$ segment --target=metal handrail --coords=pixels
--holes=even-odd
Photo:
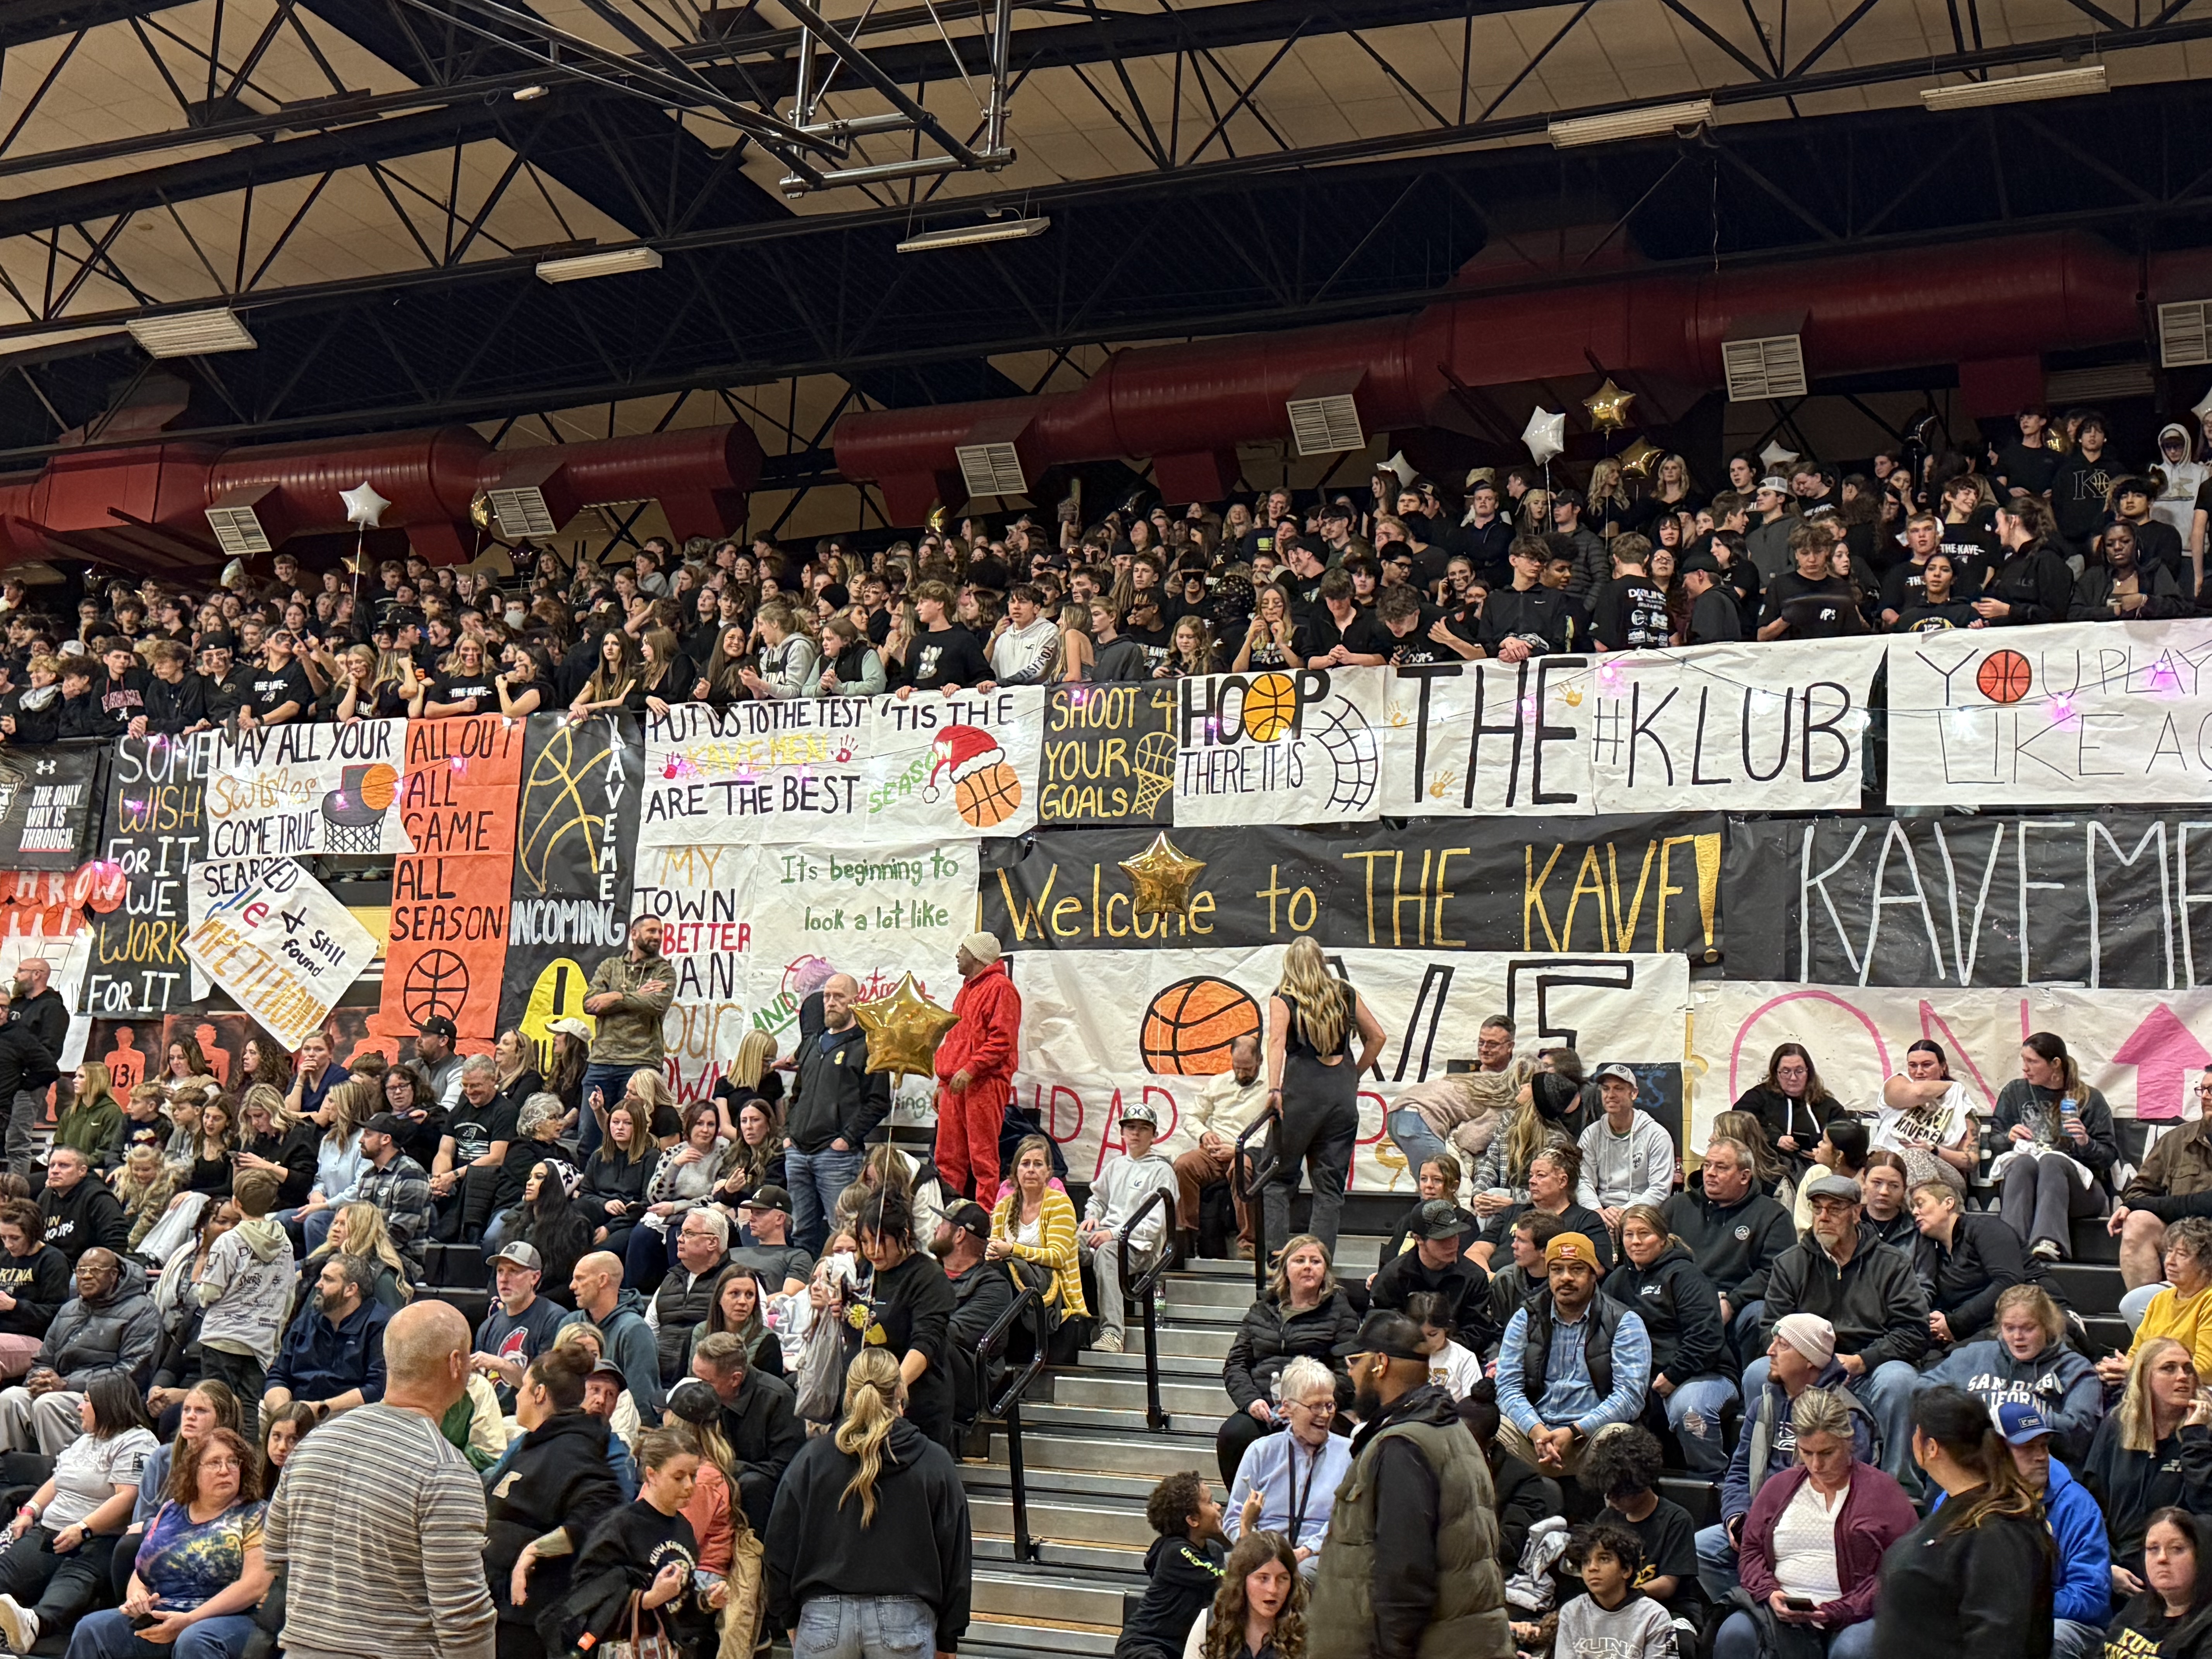
[[[1129,1241],[1152,1211],[1171,1205],[1175,1195],[1171,1188],[1158,1188],[1145,1200],[1116,1238],[1116,1258],[1125,1307],[1133,1301],[1140,1302],[1146,1341],[1146,1418],[1148,1425],[1154,1432],[1165,1432],[1170,1419],[1162,1408],[1155,1306],[1157,1285],[1172,1261],[1172,1250],[1163,1249],[1148,1269],[1133,1277],[1129,1253]]]
[[[1262,1191],[1279,1167],[1279,1139],[1271,1133],[1264,1161],[1255,1158],[1249,1177],[1245,1169],[1250,1138],[1263,1129],[1273,1131],[1280,1120],[1272,1111],[1261,1113],[1237,1138],[1230,1176],[1232,1195],[1243,1204],[1253,1230],[1255,1297],[1264,1298],[1267,1291],[1269,1255]]]
[[[1032,1358],[1023,1370],[1011,1377],[995,1401],[985,1401],[981,1415],[1003,1420],[1006,1433],[1016,1561],[1027,1563],[1037,1560],[1037,1547],[1029,1534],[1018,1401],[1046,1364],[1046,1334],[1042,1316],[1042,1297],[1035,1287],[1025,1286],[978,1341],[975,1352],[979,1382],[991,1358],[1004,1346],[1018,1318],[1033,1309],[1041,1316],[1030,1322],[1035,1340]]]

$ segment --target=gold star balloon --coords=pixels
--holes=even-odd
[[[1596,392],[1582,400],[1589,414],[1593,431],[1608,433],[1623,429],[1628,423],[1629,408],[1637,394],[1620,388],[1609,375]]]
[[[957,1022],[957,1016],[928,1000],[919,992],[913,975],[908,973],[890,996],[854,1005],[854,1014],[866,1035],[867,1056],[866,1071],[871,1074],[890,1072],[896,1076],[933,1076],[934,1054],[944,1036]]]
[[[1142,854],[1119,865],[1133,884],[1132,908],[1134,915],[1173,914],[1188,916],[1191,900],[1191,890],[1206,862],[1191,859],[1177,851],[1162,831]]]
[[[1665,452],[1640,436],[1618,456],[1623,475],[1640,480],[1649,478],[1654,465]]]

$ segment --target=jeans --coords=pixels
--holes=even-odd
[[[2050,1152],[2039,1155],[2024,1153],[2008,1164],[2002,1176],[2000,1203],[2003,1218],[2030,1245],[2046,1241],[2057,1246],[2062,1259],[2071,1259],[2069,1218],[2097,1216],[2102,1206],[2101,1193],[2094,1183],[2083,1187],[2070,1160],[2060,1153]]]
[[[67,1648],[68,1659],[239,1659],[256,1627],[252,1615],[244,1613],[211,1617],[188,1626],[171,1646],[146,1643],[134,1632],[129,1619],[118,1607],[92,1613],[79,1622]]]
[[[1093,1267],[1097,1293],[1092,1310],[1097,1318],[1097,1334],[1121,1334],[1125,1328],[1124,1290],[1120,1274],[1118,1238],[1109,1237],[1103,1244],[1095,1246],[1086,1241],[1079,1239],[1079,1257]],[[1164,1240],[1149,1250],[1132,1249],[1129,1261],[1132,1273],[1141,1276],[1165,1250]]]
[[[866,1155],[857,1148],[841,1152],[828,1149],[809,1153],[793,1147],[785,1155],[787,1180],[793,1201],[794,1242],[818,1259],[827,1240],[838,1196],[859,1177]]]
[[[1447,1143],[1437,1136],[1415,1108],[1395,1106],[1385,1114],[1385,1125],[1389,1138],[1405,1158],[1407,1170],[1418,1179],[1422,1164],[1450,1155],[1464,1166],[1468,1161],[1454,1153]],[[1459,1194],[1446,1194],[1456,1202]]]
[[[1695,1534],[1698,1583],[1710,1603],[1723,1602],[1739,1584],[1737,1550],[1729,1541],[1724,1524],[1717,1523],[1699,1528]]]
[[[1764,1356],[1765,1346],[1759,1340],[1766,1304],[1762,1298],[1749,1303],[1736,1310],[1728,1326],[1728,1336],[1740,1364],[1746,1365]]]
[[[2053,1659],[2097,1659],[2105,1652],[2105,1632],[2099,1627],[2073,1620],[2062,1619],[2054,1621]]]
[[[1872,1416],[1883,1437],[1881,1467],[1912,1496],[1921,1489],[1919,1477],[1911,1458],[1911,1401],[1918,1374],[1911,1365],[1900,1361],[1887,1361],[1850,1382],[1850,1391]],[[1742,1384],[1744,1399],[1753,1399],[1765,1384],[1771,1366],[1764,1356],[1746,1369]]]
[[[1721,1412],[1728,1404],[1739,1399],[1735,1383],[1724,1376],[1705,1373],[1685,1381],[1661,1401],[1668,1425],[1680,1445],[1686,1466],[1692,1473],[1717,1476],[1727,1468],[1728,1453],[1723,1439]]]
[[[657,1066],[635,1062],[587,1063],[581,1082],[576,1133],[579,1159],[586,1161],[601,1140],[601,1127],[591,1104],[595,1089],[602,1092],[608,1112],[623,1097],[632,1076],[641,1069],[659,1070]]]
[[[1750,1615],[1740,1611],[1731,1613],[1717,1632],[1713,1650],[1714,1659],[1759,1659],[1760,1644],[1756,1626]],[[1874,1652],[1874,1620],[1869,1620],[1838,1629],[1828,1635],[1826,1651],[1829,1659],[1866,1659]]]
[[[931,1659],[937,1650],[935,1611],[917,1597],[901,1595],[866,1596],[834,1595],[814,1596],[803,1605],[793,1638],[793,1659]]]
[[[2125,1294],[2119,1304],[2119,1311],[2132,1333],[2139,1327],[2151,1301],[2162,1291],[2171,1288],[2166,1282],[2162,1281],[2140,1287]]]

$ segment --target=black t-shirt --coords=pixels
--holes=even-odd
[[[465,702],[473,705],[465,712],[478,714],[497,712],[500,705],[492,672],[487,669],[469,674],[456,673],[438,678],[426,699],[426,704],[451,705]]]
[[[1797,640],[1839,637],[1868,632],[1857,605],[1857,591],[1848,578],[1833,576],[1811,582],[1790,569],[1777,576],[1766,588],[1766,605],[1761,618],[1761,627],[1783,617],[1790,623],[1786,637]]]
[[[1356,607],[1349,621],[1340,626],[1325,602],[1316,604],[1304,623],[1309,658],[1326,656],[1340,643],[1353,653],[1388,657],[1396,643],[1368,609]]]
[[[892,613],[888,606],[868,613],[866,626],[867,637],[870,643],[879,647],[886,642],[894,621]]]
[[[243,705],[262,719],[288,702],[296,704],[298,715],[304,715],[314,701],[313,689],[304,671],[295,661],[281,669],[257,668],[250,669]]]
[[[1293,618],[1304,620],[1312,612],[1322,608],[1319,595],[1319,588],[1325,572],[1316,574],[1310,578],[1297,576],[1285,567],[1276,579],[1289,598]]]
[[[1607,581],[1597,595],[1592,609],[1592,631],[1598,645],[1607,650],[1661,648],[1670,644],[1671,632],[1665,596],[1646,574],[1628,574]]]
[[[1637,1577],[1638,1587],[1658,1577],[1674,1577],[1678,1582],[1674,1595],[1663,1603],[1671,1616],[1686,1616],[1695,1620],[1703,1599],[1698,1580],[1694,1524],[1686,1509],[1663,1497],[1657,1498],[1654,1510],[1641,1522],[1629,1522],[1614,1510],[1608,1517],[1621,1521],[1638,1534],[1644,1545],[1644,1564]]]
[[[1996,471],[2009,487],[2021,488],[2039,495],[2048,492],[2063,456],[2039,444],[2032,447],[2016,440],[1999,451]]]
[[[471,1163],[488,1152],[493,1144],[502,1141],[512,1143],[516,1135],[517,1115],[515,1109],[497,1097],[480,1107],[471,1105],[465,1096],[447,1121],[446,1132],[456,1140],[455,1166]]]
[[[1939,605],[1926,604],[1923,600],[1900,610],[1898,622],[1890,631],[1899,633],[1932,633],[1968,628],[1979,618],[1969,602],[1954,599]]]
[[[1880,598],[1882,611],[1902,611],[1925,602],[1924,563],[1909,558],[1890,568],[1883,576]]]
[[[1571,1200],[1559,1217],[1568,1231],[1581,1232],[1589,1238],[1597,1255],[1601,1278],[1611,1270],[1614,1261],[1610,1231],[1601,1215]],[[1494,1246],[1493,1261],[1502,1266],[1511,1264],[1511,1229],[1516,1219],[1534,1207],[1528,1204],[1516,1204],[1498,1213],[1481,1237]]]
[[[1388,659],[1393,665],[1413,665],[1451,663],[1462,660],[1458,653],[1429,637],[1437,622],[1445,620],[1449,632],[1471,643],[1474,641],[1479,622],[1452,618],[1440,607],[1424,604],[1407,634],[1395,635],[1386,621],[1378,625],[1389,647]]]
[[[1742,615],[1733,592],[1724,586],[1715,586],[1694,600],[1689,616],[1688,644],[1696,645],[1739,641],[1743,638]]]
[[[1952,559],[1954,572],[1954,593],[1969,599],[1980,593],[1990,573],[2000,561],[1996,541],[1990,530],[1971,521],[1960,524],[1944,523],[1941,530],[1942,549]]]
[[[945,629],[921,633],[909,647],[909,660],[913,670],[909,682],[915,690],[934,690],[943,686],[972,687],[994,676],[981,645],[967,629],[953,623]]]
[[[1148,675],[1166,661],[1170,653],[1170,633],[1167,628],[1144,629],[1126,625],[1120,631],[1119,637],[1139,647],[1145,653],[1146,672]]]

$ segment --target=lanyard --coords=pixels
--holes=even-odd
[[[1291,1489],[1291,1508],[1286,1531],[1292,1547],[1297,1547],[1304,1515],[1310,1499],[1312,1488],[1317,1474],[1319,1454],[1317,1449],[1310,1454],[1308,1474],[1304,1494],[1299,1492],[1296,1470],[1296,1457],[1299,1443],[1295,1435],[1290,1435],[1287,1471]]]

